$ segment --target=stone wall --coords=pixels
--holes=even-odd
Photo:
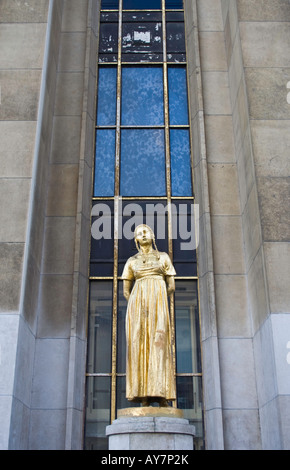
[[[90,207],[94,130],[97,34],[99,2],[86,0],[45,0],[41,2],[20,2],[19,9],[36,10],[40,16],[41,4],[46,14],[47,24],[27,25],[40,34],[31,42],[35,47],[36,62],[30,67],[42,66],[43,70],[34,69],[28,71],[28,78],[21,77],[21,90],[27,86],[28,90],[25,103],[15,104],[17,120],[28,119],[20,111],[31,113],[30,134],[23,126],[23,138],[17,129],[15,146],[22,146],[26,172],[25,178],[16,181],[17,170],[14,162],[12,183],[15,183],[15,216],[7,202],[14,199],[6,193],[7,205],[1,205],[18,223],[17,252],[11,244],[14,239],[12,232],[8,234],[9,246],[3,245],[3,253],[7,255],[10,246],[14,258],[7,265],[11,275],[23,283],[21,292],[14,287],[17,301],[19,329],[11,343],[14,349],[7,370],[12,371],[10,387],[10,409],[12,404],[12,411],[7,409],[7,427],[3,441],[3,448],[7,447],[11,414],[9,449],[69,449],[82,447],[86,331],[88,252],[90,232]],[[31,34],[24,41],[24,59],[27,53],[29,65],[32,61],[31,53],[26,52]],[[12,13],[15,22],[16,12],[11,12],[11,2],[2,2],[1,7]],[[20,45],[24,32],[19,33],[15,25],[15,39]],[[10,127],[10,141],[6,144],[12,146],[16,127]],[[16,265],[16,255],[25,261]],[[9,157],[13,160],[13,149],[9,150]],[[5,273],[5,282],[12,284]],[[8,324],[10,338],[13,330]],[[11,113],[12,102],[7,105]],[[23,190],[19,192],[19,184],[23,185]]]
[[[290,77],[290,61],[288,52],[290,44],[290,6],[287,0],[253,2],[249,0],[238,0],[237,2],[245,85],[249,112],[245,130],[251,137],[252,144],[253,176],[249,177],[246,165],[244,186],[249,190],[245,194],[245,243],[249,274],[248,290],[251,303],[258,390],[263,448],[272,449],[290,449],[289,430],[290,400],[289,364],[287,357],[290,326],[290,295],[289,286],[290,264],[290,224],[289,207],[290,201],[289,178],[289,157],[288,153],[290,108],[287,98],[287,87]],[[256,218],[260,215],[261,228],[256,230],[253,222]]]
[[[0,152],[0,219],[0,339],[1,351],[0,374],[0,412],[1,416],[0,449],[7,448],[9,436],[14,380],[14,376],[19,327],[23,284],[22,272],[25,264],[31,207],[31,195],[33,190],[34,158],[39,141],[38,114],[41,97],[41,87],[46,40],[49,2],[45,0],[24,2],[14,2],[3,0],[0,5],[0,85],[1,89],[0,118],[1,147]],[[28,359],[28,382],[31,363]]]

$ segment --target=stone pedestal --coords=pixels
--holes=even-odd
[[[165,408],[141,407],[139,408],[132,408],[121,410],[118,414],[118,419],[106,428],[106,433],[109,438],[109,450],[193,450],[193,438],[195,434],[195,427],[189,424],[188,420],[183,418],[182,411],[171,408]]]

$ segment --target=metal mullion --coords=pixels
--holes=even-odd
[[[114,260],[113,283],[113,307],[112,330],[112,365],[111,388],[111,422],[113,422],[116,416],[116,384],[117,340],[117,306],[118,284],[118,238],[119,228],[118,224],[119,220],[119,205],[120,183],[120,163],[121,121],[121,71],[122,35],[122,12],[123,0],[120,0],[119,5],[119,17],[118,40],[118,51],[117,74],[117,98],[116,121],[116,144],[115,167],[115,173],[114,224]]]
[[[162,21],[163,43],[163,69],[164,91],[164,109],[165,131],[165,140],[166,174],[166,185],[168,212],[168,249],[171,260],[173,260],[172,224],[171,194],[171,170],[170,147],[170,142],[169,109],[168,75],[167,55],[166,34],[166,15],[165,0],[162,0]],[[170,302],[169,309],[170,307],[171,329],[172,344],[173,366],[174,372],[176,375],[176,356],[175,333],[175,325],[174,302],[174,295],[170,294]],[[172,406],[177,407],[177,398]]]

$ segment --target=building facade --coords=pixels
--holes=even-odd
[[[288,0],[197,0],[146,2],[148,31],[135,29],[132,2],[102,2],[98,0],[1,0],[0,5],[0,133],[1,137],[0,230],[0,449],[77,449],[106,447],[104,433],[90,424],[111,421],[118,407],[126,404],[122,397],[124,370],[117,363],[125,358],[118,349],[123,335],[118,330],[124,309],[118,290],[122,260],[118,258],[117,235],[111,247],[104,247],[104,258],[92,257],[91,225],[93,204],[106,200],[116,211],[116,196],[133,197],[124,189],[130,175],[120,179],[119,191],[114,178],[112,194],[95,193],[97,158],[104,178],[108,166],[103,164],[102,153],[97,157],[96,134],[114,129],[115,135],[147,128],[165,133],[164,155],[174,161],[174,132],[190,133],[190,142],[182,141],[183,150],[188,144],[193,185],[191,192],[173,194],[174,171],[166,173],[165,186],[158,194],[134,195],[134,203],[142,197],[161,203],[193,201],[199,206],[197,263],[196,271],[184,271],[185,260],[177,258],[181,270],[176,281],[180,288],[175,297],[176,320],[177,376],[180,397],[179,404],[200,427],[196,448],[217,449],[290,449],[290,255],[288,126],[290,122],[290,5]],[[116,99],[123,93],[138,60],[122,58],[121,25],[136,30],[135,45],[149,40],[149,33],[160,26],[163,32],[163,49],[156,38],[152,67],[154,71],[154,93],[160,85],[157,77],[160,68],[163,81],[164,122],[122,122],[98,122],[98,103],[112,99],[112,91],[102,88],[112,82],[106,75],[110,67],[123,80],[116,83]],[[185,72],[188,97],[187,121],[171,121],[170,73],[174,90],[179,79],[173,73]],[[110,313],[110,333],[105,325],[100,337],[91,333],[92,313],[98,305]],[[111,51],[100,49],[107,25],[106,11],[120,33]],[[182,369],[182,360],[189,365],[177,325],[190,325],[192,333],[189,348],[193,364],[191,369]],[[175,25],[183,22],[185,48],[168,49]],[[94,357],[95,347],[90,350],[93,337],[104,350]],[[92,262],[109,270],[92,272]],[[113,53],[106,65],[100,60],[105,53]],[[106,318],[101,316],[96,325],[105,324]],[[102,368],[90,369],[92,360]],[[136,9],[143,10],[142,2],[138,1]]]

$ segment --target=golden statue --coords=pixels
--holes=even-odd
[[[167,253],[159,252],[156,246],[154,234],[151,228],[146,225],[140,225],[135,229],[134,238],[138,253],[127,261],[122,276],[124,282],[123,289],[124,295],[128,302],[126,320],[127,357],[126,372],[126,396],[129,401],[142,402],[142,406],[148,406],[153,402],[158,402],[161,407],[168,406],[168,401],[176,400],[176,390],[172,356],[172,348],[170,318],[167,298],[175,289],[175,270]]]

